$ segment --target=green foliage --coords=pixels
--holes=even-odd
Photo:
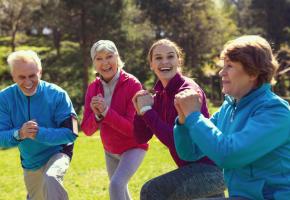
[[[265,32],[265,36],[272,41],[277,49],[278,49],[280,45],[284,42],[289,42],[290,37],[284,29],[290,26],[290,0],[252,0],[251,10],[253,10],[252,15],[248,16],[253,18],[254,25],[262,28]]]

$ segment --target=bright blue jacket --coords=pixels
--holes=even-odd
[[[5,148],[18,146],[20,152],[22,167],[26,169],[35,170],[41,167],[49,160],[52,155],[62,151],[63,147],[63,144],[71,143],[78,137],[69,128],[60,128],[63,121],[73,115],[76,116],[75,112],[70,99],[66,92],[56,85],[48,83],[44,81],[40,81],[35,95],[29,97],[24,95],[16,83],[6,88],[0,92],[0,146]],[[35,120],[38,124],[39,130],[34,140],[30,139],[25,139],[21,141],[17,141],[13,136],[14,131],[20,129],[25,122],[30,120]]]
[[[224,169],[224,175],[228,188],[230,196],[238,196],[258,200],[267,197],[282,200],[290,199],[290,113],[289,104],[273,93],[269,84],[265,84],[244,97],[236,104],[232,97],[227,96],[225,101],[220,109],[210,120],[202,116],[201,112],[193,112],[186,118],[185,125],[181,126],[176,124],[174,132],[175,141],[178,154],[183,158],[189,160],[194,160],[200,156],[200,150]]]

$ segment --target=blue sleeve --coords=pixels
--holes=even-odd
[[[176,150],[178,155],[182,160],[189,161],[194,161],[198,160],[204,156],[204,154],[202,153],[197,145],[195,145],[190,135],[189,129],[184,125],[180,125],[178,122],[178,116],[175,121],[174,132],[174,142]]]
[[[77,137],[77,135],[73,133],[73,132],[71,129],[67,128],[49,128],[39,127],[39,130],[37,134],[36,135],[35,140],[41,143],[43,143],[47,145],[52,145],[52,146],[56,145],[60,145],[70,143],[75,141]]]
[[[12,128],[12,123],[10,119],[9,110],[8,111],[9,106],[6,103],[4,99],[4,94],[1,94],[0,97],[0,147],[5,148],[13,147],[18,145],[19,143],[13,136],[14,131],[16,130],[18,130],[13,127]]]
[[[72,129],[61,127],[61,125],[66,119],[71,117],[71,115],[76,116],[75,112],[70,99],[66,92],[60,92],[59,97],[56,102],[57,106],[55,113],[53,114],[55,123],[56,121],[56,123],[57,128],[53,128],[39,127],[39,131],[36,135],[35,140],[41,143],[43,143],[47,145],[58,145],[70,143],[75,141],[77,137],[76,133],[74,133]]]
[[[284,105],[275,103],[277,104],[269,104],[260,108],[255,113],[246,123],[243,129],[237,132],[233,132],[227,135],[223,134],[211,121],[203,117],[201,113],[197,112],[194,112],[187,117],[185,124],[188,129],[190,129],[190,135],[194,141],[207,156],[216,162],[220,167],[227,168],[237,168],[242,167],[262,157],[276,148],[282,145],[289,140],[290,128],[290,115],[289,108]]]

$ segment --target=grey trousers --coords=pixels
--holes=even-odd
[[[182,167],[170,172],[150,180],[144,184],[141,190],[140,197],[141,200],[191,200],[196,198],[211,197],[224,197],[225,184],[224,183],[222,171],[217,167],[212,165],[193,163],[192,164]]]
[[[24,170],[24,180],[28,194],[27,200],[68,200],[68,196],[63,186],[63,179],[66,172],[69,166],[70,159],[67,155],[62,153],[58,153],[51,157],[49,161],[45,165],[39,169],[35,171],[28,170]]]
[[[131,199],[130,194],[128,188],[128,183],[130,179],[134,174],[137,170],[142,162],[146,152],[145,150],[138,148],[133,148],[135,149],[130,149],[123,153],[119,155],[120,154],[113,154],[106,152],[105,153],[106,164],[108,173],[110,180],[109,193],[110,191],[110,200],[129,200]]]

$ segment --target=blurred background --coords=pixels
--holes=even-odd
[[[185,55],[185,63],[183,73],[193,78],[204,89],[211,102],[216,106],[223,102],[218,74],[219,69],[216,63],[225,42],[243,34],[258,34],[269,40],[280,63],[280,67],[276,78],[277,82],[273,89],[282,97],[289,100],[290,88],[290,0],[0,0],[0,90],[12,83],[6,61],[8,54],[14,50],[27,49],[35,50],[40,56],[43,64],[43,79],[57,84],[67,90],[77,111],[81,117],[85,93],[88,83],[95,78],[95,74],[90,57],[89,50],[93,43],[101,39],[108,39],[114,41],[125,64],[125,70],[135,75],[149,90],[156,80],[149,68],[146,57],[148,49],[155,40],[162,38],[168,38],[174,41],[184,49]]]

